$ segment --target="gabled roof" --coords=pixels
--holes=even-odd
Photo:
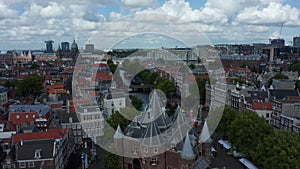
[[[187,132],[185,139],[181,153],[181,157],[185,159],[194,159],[195,157],[195,156],[192,145],[190,139],[189,135]]]
[[[151,121],[153,122],[148,123],[146,131],[144,135],[143,136],[142,144],[144,145],[151,146],[160,146],[164,144],[165,142],[165,141],[161,134],[160,130],[159,130],[157,125],[155,121]]]
[[[212,141],[211,136],[207,122],[206,120],[205,122],[200,135],[199,140],[200,143],[206,142],[210,142]]]
[[[156,121],[158,127],[161,128],[165,128],[169,127],[172,123],[172,122],[170,119],[170,118],[165,112],[164,106],[156,90],[154,90],[150,99],[149,104],[146,109],[142,115],[140,119],[140,121],[142,124],[146,124],[154,120],[155,121]]]
[[[271,97],[275,97],[275,99],[282,99],[287,96],[299,96],[299,92],[296,90],[283,90],[276,89],[272,90],[269,90],[270,92]]]
[[[47,139],[43,140],[37,140],[27,141],[23,141],[23,145],[16,145],[16,160],[31,160],[35,159],[35,153],[37,150],[41,152],[40,153],[41,157],[38,159],[49,159],[53,158],[54,152],[54,145],[55,139]]]
[[[120,127],[120,125],[118,125],[117,129],[114,135],[114,138],[123,138],[124,135]]]

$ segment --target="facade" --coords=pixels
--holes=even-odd
[[[285,46],[285,40],[283,39],[271,39],[270,42],[272,46]]]
[[[7,94],[8,92],[6,88],[2,86],[0,86],[0,107],[1,109],[2,105],[8,102],[8,95]]]
[[[294,37],[293,40],[293,46],[296,47],[300,47],[300,36],[296,37]]]
[[[80,123],[82,127],[83,132],[82,135],[83,138],[90,138],[94,139],[96,136],[96,139],[101,139],[101,138],[104,134],[103,130],[104,126],[104,122],[103,111],[99,109],[98,105],[96,104],[92,105],[80,105],[77,110],[77,115],[80,121]],[[95,142],[97,141],[95,140],[94,140]]]
[[[61,42],[61,46],[62,52],[66,52],[70,51],[70,46],[69,42]]]
[[[260,65],[264,60],[263,55],[221,55],[220,58],[222,63],[224,67],[240,67],[245,65],[246,64],[250,69],[254,67],[257,71],[258,70],[260,69]]]
[[[247,107],[247,111],[248,110],[255,112],[260,116],[266,119],[266,122],[270,124],[271,122],[272,109],[272,102],[253,102],[251,106],[252,107]]]
[[[217,82],[217,84],[215,85],[206,84],[206,104],[211,105],[211,103],[217,104],[216,105],[216,107],[223,105],[231,105],[231,90],[235,88],[237,86],[232,83],[225,83]]]
[[[61,112],[60,114],[59,112],[60,120],[60,125],[61,125],[63,129],[67,129],[71,130],[74,136],[74,140],[76,144],[80,144],[82,140],[83,137],[82,136],[83,134],[81,125],[79,121],[76,113],[71,113]]]
[[[251,107],[251,104],[255,102],[264,102],[268,101],[268,91],[261,89],[257,89],[251,86],[240,86],[238,83],[235,88],[231,90],[231,106],[239,111],[244,110],[248,107]]]
[[[150,102],[145,111],[140,115],[136,117],[123,133],[119,126],[114,136],[114,147],[122,154],[127,156],[119,160],[123,168],[127,169],[144,168],[166,168],[170,169],[177,168],[208,168],[210,164],[210,160],[209,159],[212,155],[210,151],[211,149],[212,143],[210,139],[201,140],[202,137],[193,129],[186,133],[183,133],[184,129],[191,122],[189,122],[179,105],[174,115],[175,116],[168,116],[165,112],[157,93],[154,91],[150,99]],[[170,133],[167,129],[172,125],[176,125],[175,130]]]
[[[75,147],[73,137],[70,131],[66,130],[59,129],[55,130],[50,130],[46,132],[41,132],[21,134],[15,134],[13,137],[13,151],[15,152],[15,156],[10,156],[2,165],[7,168],[13,165],[17,168],[37,168],[58,169],[62,169],[66,168],[69,158]]]
[[[287,97],[284,99],[274,99],[273,102],[273,110],[271,118],[271,124],[276,128],[281,128],[294,131],[294,127],[297,128],[296,126],[299,125],[300,115],[300,98],[298,97]]]
[[[107,91],[109,92],[100,94],[100,108],[104,110],[104,114],[105,118],[109,118],[112,114],[114,111],[119,110],[126,107],[126,101],[125,94],[124,92],[112,91]]]
[[[94,53],[95,49],[94,48],[94,44],[86,44],[85,47],[85,52],[88,53]]]
[[[46,41],[45,40],[46,46],[46,53],[53,53],[54,52],[53,49],[53,45],[54,41],[50,40]]]

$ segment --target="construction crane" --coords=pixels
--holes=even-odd
[[[280,35],[281,36],[284,23],[282,23],[281,26],[280,31],[278,37],[278,39],[280,39]]]

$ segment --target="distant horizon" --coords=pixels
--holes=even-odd
[[[229,0],[224,4],[223,0],[114,0],[110,1],[104,0],[87,0],[83,2],[78,0],[66,0],[64,1],[52,0],[45,1],[39,0],[30,1],[22,0],[16,1],[0,1],[0,7],[1,11],[0,18],[0,50],[23,49],[41,49],[45,48],[44,41],[50,39],[54,41],[53,47],[57,49],[59,43],[65,41],[72,43],[74,37],[80,49],[87,43],[95,43],[90,40],[95,34],[99,33],[98,40],[102,41],[100,47],[95,46],[100,49],[107,49],[112,48],[112,44],[125,37],[129,37],[136,33],[147,32],[154,32],[172,36],[182,35],[183,41],[187,44],[197,45],[197,39],[194,38],[202,33],[213,44],[219,44],[268,43],[268,40],[279,37],[285,39],[288,45],[293,37],[300,36],[300,2],[293,0],[253,0],[249,1],[241,0]],[[102,43],[108,41],[107,45]],[[168,30],[168,26],[173,28]],[[139,42],[143,45],[143,40]]]

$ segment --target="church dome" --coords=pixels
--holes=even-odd
[[[74,39],[73,42],[71,46],[71,49],[78,49],[78,46],[76,42],[75,41]]]

